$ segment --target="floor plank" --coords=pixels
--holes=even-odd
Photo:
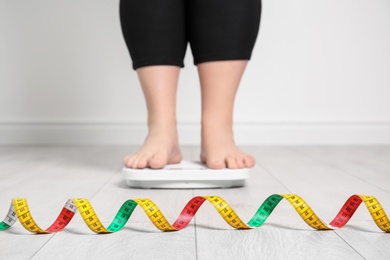
[[[319,147],[294,147],[294,150],[299,152],[305,155],[318,160],[345,173],[360,179],[365,182],[370,183],[371,185],[390,193],[390,146],[366,146],[366,150],[359,146],[355,147],[351,146],[344,147],[326,146],[321,146]]]
[[[242,259],[257,259],[261,258],[270,259],[309,259],[316,258],[325,259],[346,258],[361,259],[360,254],[334,232],[318,232],[307,226],[288,203],[281,202],[264,226],[256,230],[236,231],[227,226],[211,206],[204,209],[196,218],[198,259],[209,259],[216,255],[218,259],[233,259],[233,256]],[[271,147],[261,148],[248,149],[257,159],[257,166],[252,170],[251,179],[245,187],[237,189],[204,191],[196,189],[195,194],[200,195],[206,192],[216,194],[226,199],[244,221],[248,221],[260,205],[269,195],[295,192],[288,183],[292,177],[283,176],[289,173],[295,164],[295,158],[290,158],[290,151],[283,147]],[[271,164],[280,168],[269,169]],[[307,187],[304,189],[315,190],[316,188]]]
[[[44,147],[35,149],[27,148],[15,154],[19,160],[9,171],[1,171],[1,176],[8,176],[7,178],[3,178],[1,183],[2,189],[0,194],[3,207],[0,213],[5,216],[9,204],[12,198],[21,197],[27,197],[32,215],[41,228],[47,228],[54,220],[69,197],[82,196],[88,197],[92,195],[111,178],[113,172],[104,171],[103,163],[107,167],[110,165],[115,165],[112,158],[107,158],[106,148],[94,148],[91,154],[91,148],[65,147],[60,148]],[[20,223],[17,223],[15,228],[0,233],[0,238],[3,242],[9,234],[15,233],[19,236],[12,236],[7,240],[16,242],[5,243],[1,245],[1,254],[4,259],[12,259],[16,256],[17,248],[23,248],[23,253],[21,258],[26,259],[41,248],[53,235],[35,236],[30,234],[21,227]],[[92,167],[86,167],[90,163]]]
[[[123,156],[135,151],[136,147],[115,146],[77,147],[48,147],[0,147],[0,217],[7,213],[10,200],[14,197],[27,197],[34,218],[42,228],[48,227],[58,214],[66,200],[73,197],[84,197],[90,200],[102,222],[108,225],[123,202],[128,199],[148,197],[158,205],[169,221],[174,222],[186,203],[195,195],[219,195],[228,201],[245,223],[249,220],[263,201],[271,194],[295,193],[301,196],[325,222],[329,223],[349,196],[358,193],[376,196],[390,215],[390,146],[249,146],[242,149],[256,157],[257,163],[246,186],[241,188],[226,189],[176,190],[157,190],[133,189],[126,186],[121,170]],[[200,259],[282,259],[333,259],[343,257],[347,259],[383,259],[390,255],[390,236],[377,228],[365,208],[360,207],[348,225],[340,230],[322,232],[314,230],[306,225],[286,201],[282,201],[262,227],[251,230],[235,230],[226,224],[210,204],[205,203],[189,226],[184,231],[164,233],[154,227],[141,209],[136,209],[123,231],[108,235],[95,235],[87,227],[78,214],[64,231],[49,235],[31,235],[18,223],[10,229],[0,233],[0,246],[1,258],[8,259],[47,259],[48,254],[53,258],[111,258]],[[199,160],[199,147],[184,147],[183,151],[185,159]]]
[[[305,153],[297,153],[295,148],[289,147],[284,149],[284,155],[283,164],[277,160],[261,156],[260,161],[263,167],[279,180],[294,193],[299,193],[313,208],[322,219],[329,223],[339,210],[346,199],[353,194],[363,194],[376,196],[379,200],[385,209],[390,209],[390,202],[388,192],[378,188],[377,185],[366,181],[362,176],[345,173],[344,167],[335,167],[323,162],[322,160],[329,161],[333,156],[335,147],[331,148],[332,152],[329,151],[322,154],[321,160],[313,159],[312,154],[313,147],[306,147]],[[354,232],[354,238],[345,236],[350,233],[342,230],[336,231],[338,235],[360,254],[366,258],[378,257],[378,259],[385,254],[390,255],[390,248],[385,245],[387,240],[373,244],[369,240],[376,236],[380,237],[384,235],[376,226],[365,208],[362,204],[352,219],[351,223],[367,223],[366,228],[370,227],[369,232],[370,236],[367,236],[367,232]],[[340,152],[349,148],[340,147]],[[369,251],[366,245],[370,244]],[[339,166],[344,164],[340,161]],[[360,222],[355,222],[359,220],[365,220]],[[314,147],[315,151],[319,147]]]
[[[138,223],[130,222],[123,230],[117,233],[104,235],[86,234],[87,232],[85,225],[80,223],[74,223],[64,231],[58,233],[40,250],[36,253],[32,259],[40,259],[47,260],[49,255],[51,259],[179,259],[195,259],[195,246],[193,238],[194,228],[189,228],[179,232],[171,232],[165,233],[158,231],[148,223]],[[107,225],[110,223],[103,223]]]
[[[163,259],[184,259],[195,259],[196,254],[195,247],[195,229],[192,224],[184,230],[180,232],[163,233],[154,227],[142,209],[138,208],[134,212],[125,228],[119,232],[114,234],[100,236],[92,235],[85,224],[81,223],[81,218],[77,216],[76,228],[69,226],[76,231],[65,233],[62,232],[55,235],[34,257],[34,259],[45,259],[45,256],[50,255],[69,258],[126,258],[130,257],[136,259],[144,258]],[[135,189],[127,187],[121,171],[121,166],[115,172],[112,178],[105,184],[94,194],[88,197],[101,221],[108,226],[119,209],[122,203],[129,199],[142,198],[148,198],[154,201],[169,221],[173,223],[181,211],[185,204],[193,195],[193,190],[181,190],[173,192],[169,190],[161,190]],[[182,154],[187,155],[189,150],[184,149]],[[85,244],[95,244],[89,247],[84,247]],[[172,255],[172,248],[175,248],[175,255]],[[112,150],[109,154],[116,154]],[[62,250],[64,244],[68,245]],[[67,249],[71,247],[71,252]],[[74,236],[78,234],[82,236]]]

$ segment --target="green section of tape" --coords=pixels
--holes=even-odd
[[[275,194],[270,196],[264,201],[255,214],[252,218],[247,224],[252,227],[258,227],[262,225],[271,214],[278,204],[283,198],[281,195]]]
[[[7,224],[3,222],[1,222],[0,225],[0,231],[6,230],[11,227]]]
[[[132,214],[134,210],[137,206],[136,202],[132,200],[127,200],[121,207],[114,219],[107,229],[108,231],[112,232],[116,232],[122,229]]]

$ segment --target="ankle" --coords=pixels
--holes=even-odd
[[[156,118],[158,119],[148,119],[148,121],[147,123],[149,131],[172,131],[177,129],[177,123],[176,118],[166,119]]]
[[[213,119],[208,119],[202,118],[201,127],[202,125],[202,134],[223,135],[227,134],[232,136],[233,132],[233,127],[232,120],[226,119],[217,118]]]
[[[178,146],[179,142],[178,136],[178,132],[175,124],[157,123],[155,122],[151,124],[148,124],[148,130],[147,139],[152,140],[154,141],[152,142],[158,142],[162,144],[169,144],[174,146]]]
[[[228,126],[221,126],[209,125],[205,124],[207,125],[202,125],[201,138],[201,147],[204,148],[209,146],[210,145],[214,145],[223,146],[227,144],[234,144],[234,136],[232,128]]]
[[[212,115],[202,115],[201,123],[203,128],[203,126],[208,127],[217,127],[217,126],[221,127],[228,128],[232,127],[233,123],[233,120],[231,116],[226,116],[222,115],[219,113],[220,114]]]

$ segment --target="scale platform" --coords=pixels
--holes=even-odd
[[[248,180],[250,173],[250,168],[238,169],[210,169],[199,162],[183,161],[180,163],[167,165],[161,169],[149,169],[151,168],[139,169],[123,168],[127,185],[131,187],[138,188],[176,189],[210,188],[228,188],[244,186],[247,178]]]

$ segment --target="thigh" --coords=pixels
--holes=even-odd
[[[182,62],[185,54],[187,43],[185,32],[185,8],[183,0],[121,0],[120,5],[120,16],[123,34],[131,56],[134,63],[148,63],[148,60],[160,61],[169,60],[177,60]]]
[[[202,61],[216,59],[234,59],[238,58],[249,59],[258,34],[261,11],[261,0],[193,0],[187,2],[187,23],[188,37],[194,57],[194,64]]]

